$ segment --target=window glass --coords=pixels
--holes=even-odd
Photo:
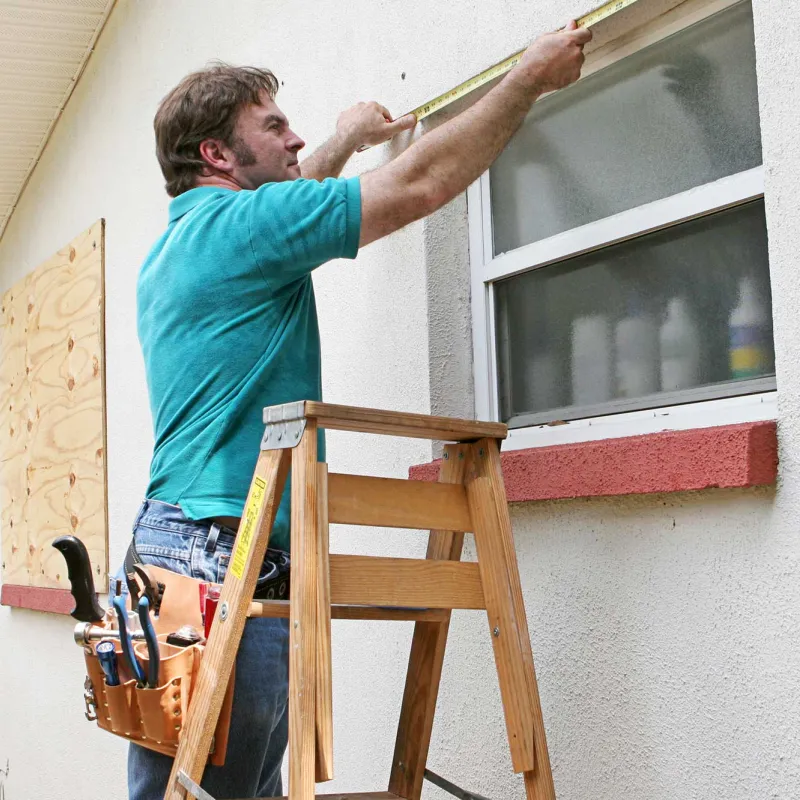
[[[762,160],[756,78],[752,10],[749,2],[735,6],[640,51],[535,104],[523,127],[490,170],[490,181],[495,255],[612,215],[760,165]]]
[[[559,263],[496,282],[496,330],[501,418],[513,426],[684,402],[695,392],[707,396],[724,396],[764,390],[764,380],[774,375],[774,363],[766,225],[763,199]]]

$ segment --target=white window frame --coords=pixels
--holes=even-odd
[[[475,401],[477,418],[499,420],[494,294],[491,286],[495,281],[538,268],[764,197],[764,167],[760,166],[541,240],[494,256],[489,172],[483,174],[467,191],[470,248]],[[511,429],[503,449],[508,450],[694,428],[775,419],[777,414],[777,391],[757,393],[612,414],[567,422]],[[646,26],[621,37],[588,55],[582,78],[735,4],[742,0],[690,0]]]

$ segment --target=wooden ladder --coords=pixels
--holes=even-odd
[[[420,800],[452,609],[483,609],[487,612],[514,771],[523,773],[527,800],[554,800],[555,795],[513,540],[500,464],[499,443],[507,435],[506,425],[351,407],[307,401],[264,409],[265,433],[230,562],[164,800],[211,797],[199,787],[230,674],[248,615],[290,618],[289,693],[289,800],[335,799],[386,800]],[[330,618],[416,621],[388,791],[341,795],[315,795],[315,783],[333,779]],[[317,461],[317,433],[320,428],[446,441],[438,483],[328,473],[326,464]],[[329,554],[328,523],[431,529],[426,560]],[[290,466],[291,470],[291,600],[250,602]],[[474,533],[478,563],[460,562],[465,531]]]

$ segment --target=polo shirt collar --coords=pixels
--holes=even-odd
[[[216,186],[204,186],[191,189],[181,194],[172,200],[169,205],[169,222],[172,223],[190,211],[195,207],[213,195],[234,190]]]

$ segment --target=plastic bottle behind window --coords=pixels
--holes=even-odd
[[[740,280],[738,305],[732,311],[729,320],[729,344],[730,374],[732,379],[740,380],[762,376],[769,371],[770,352],[769,337],[769,317],[767,309],[757,289],[753,277],[745,276]]]
[[[669,302],[666,317],[660,329],[659,338],[661,362],[661,391],[672,392],[692,388],[700,383],[699,367],[700,363],[700,339],[697,327],[689,312],[686,302],[683,297],[674,297]]]
[[[576,318],[572,324],[572,405],[585,406],[602,403],[612,399],[611,327],[607,316],[603,314],[596,314]]]
[[[631,297],[628,306],[628,315],[617,323],[615,331],[616,381],[617,396],[625,398],[640,397],[657,392],[659,388],[659,335],[657,320],[641,307],[640,297]]]

